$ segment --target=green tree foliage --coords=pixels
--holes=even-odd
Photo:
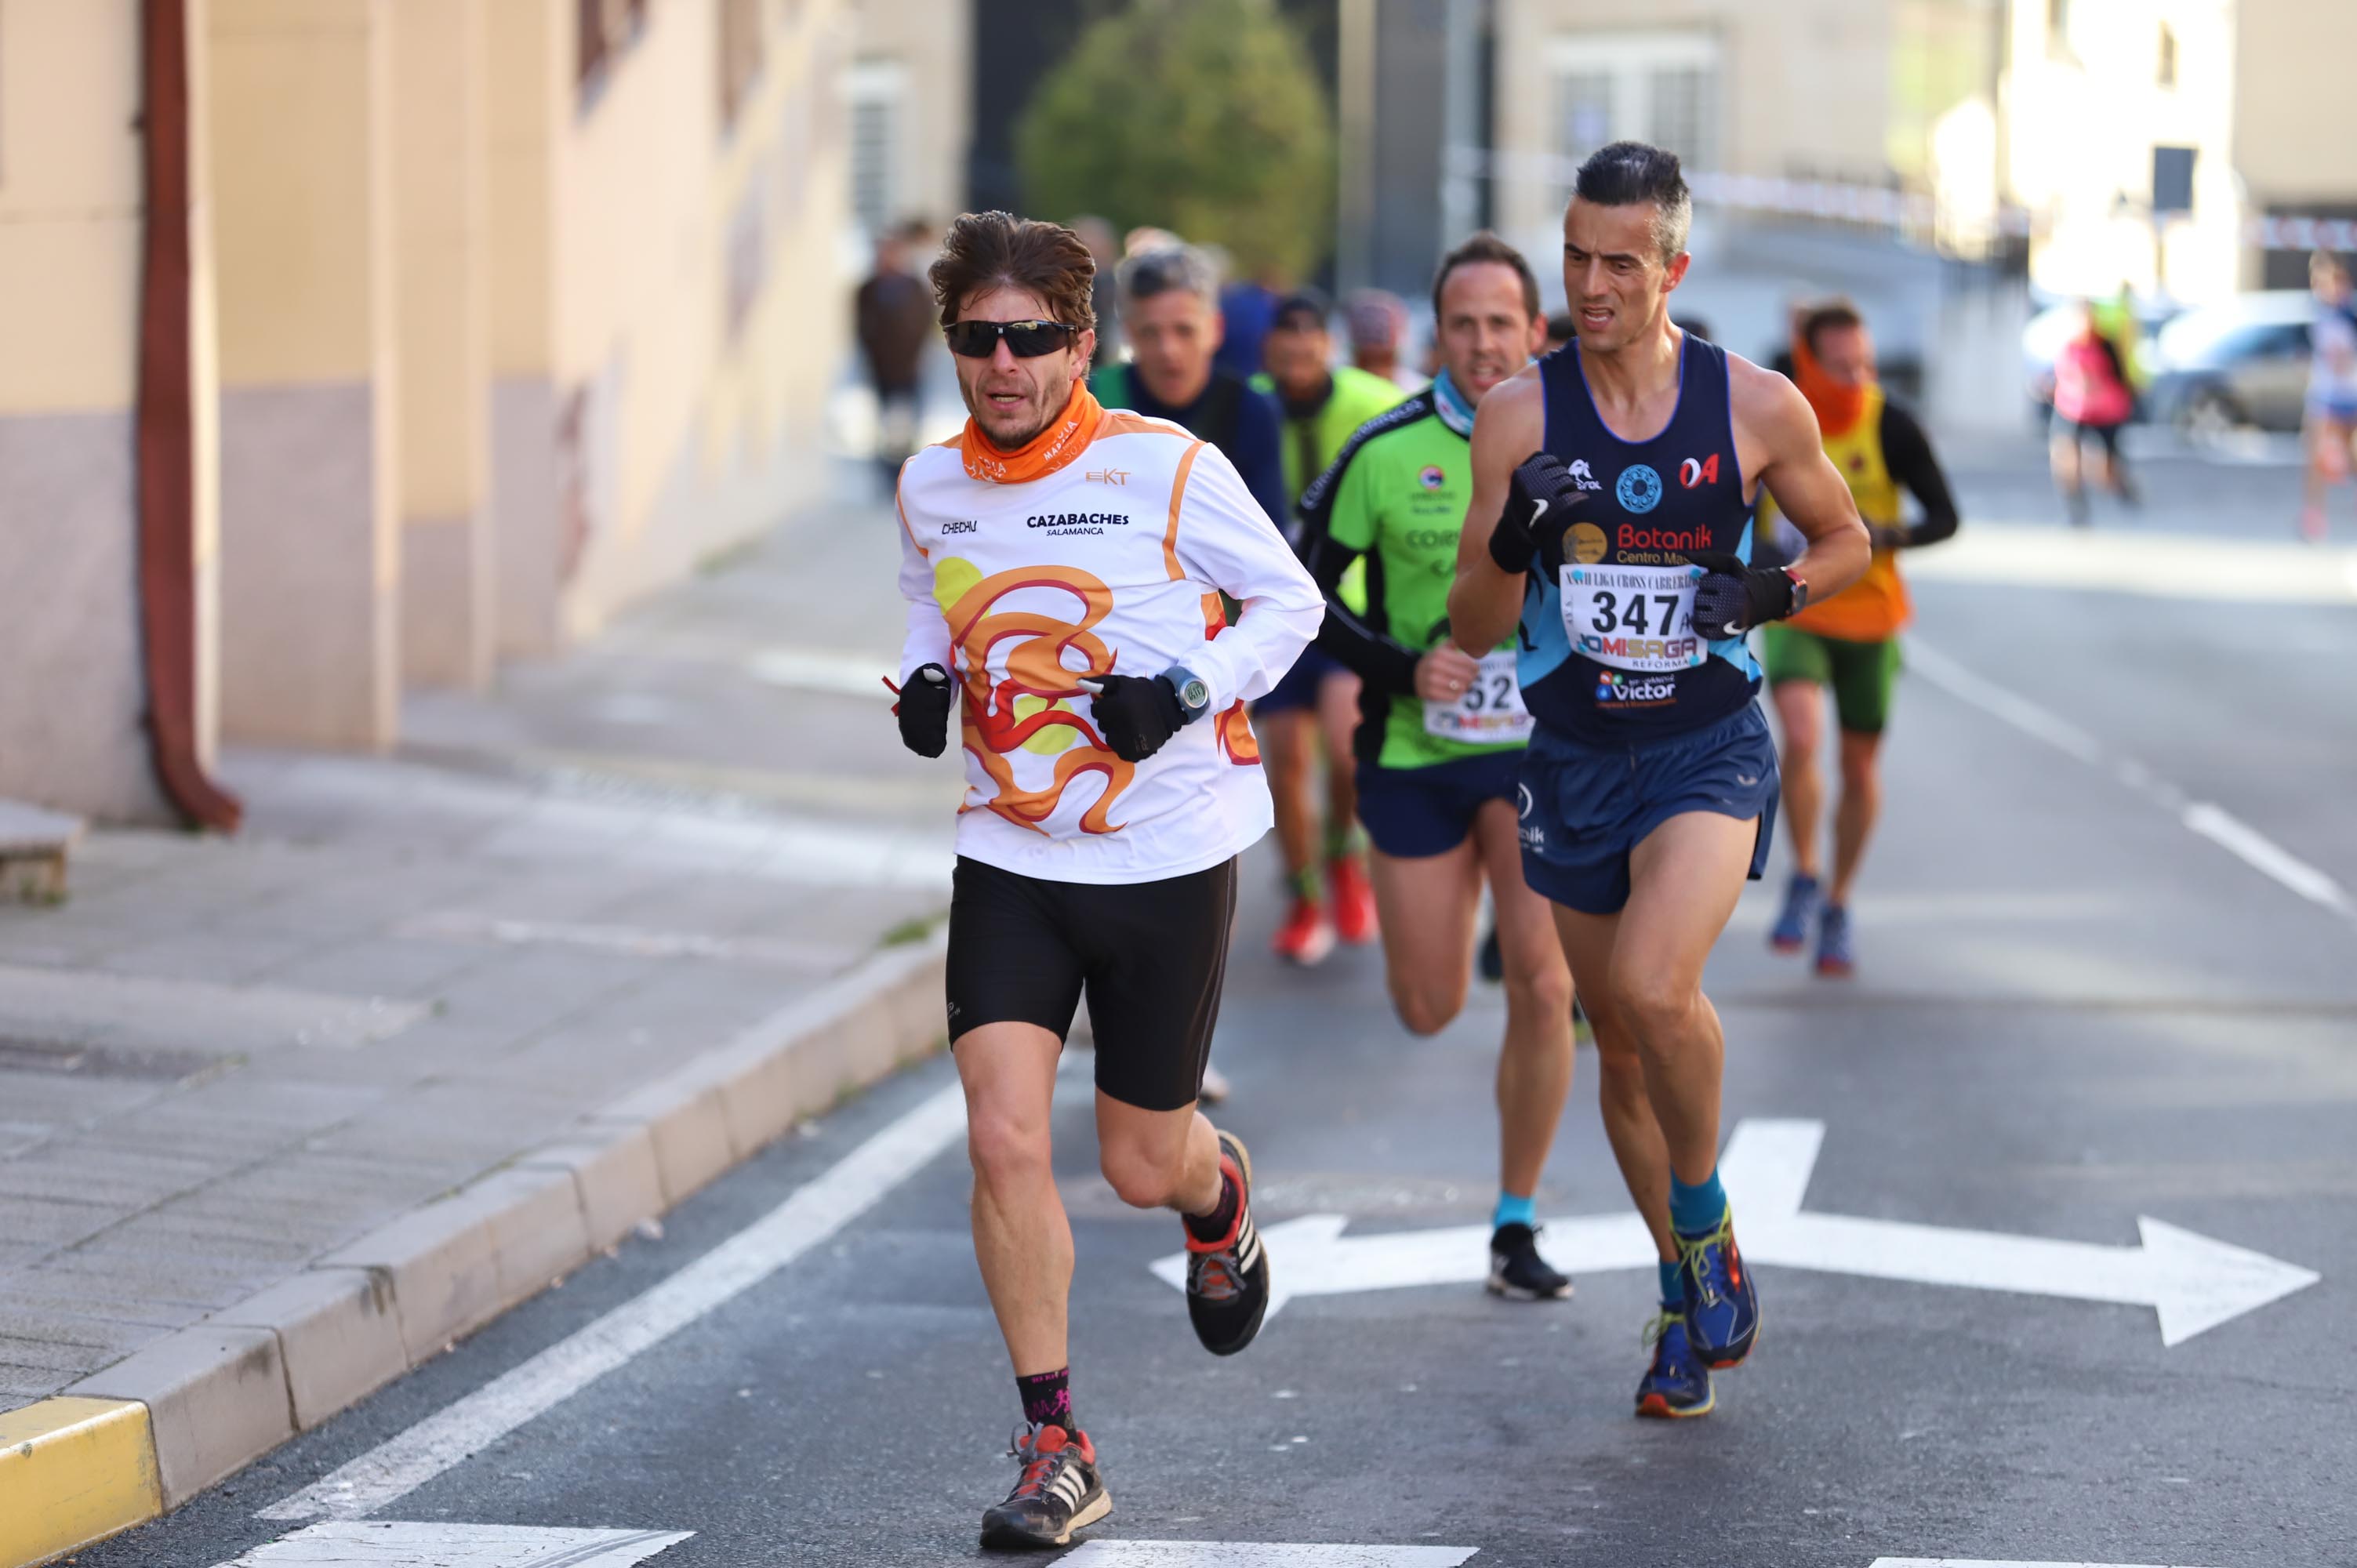
[[[1119,230],[1147,223],[1171,229],[1189,241],[1223,245],[1244,274],[1272,268],[1300,278],[1322,260],[1330,243],[1336,158],[1332,116],[1301,39],[1265,0],[1135,0],[1085,29],[1070,56],[1042,81],[1017,128],[1017,153],[1029,207],[1039,216],[1103,215]]]

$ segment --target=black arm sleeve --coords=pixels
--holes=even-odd
[[[1342,601],[1339,589],[1341,579],[1362,552],[1332,539],[1329,531],[1333,498],[1340,486],[1341,471],[1356,453],[1356,443],[1346,448],[1332,466],[1303,492],[1296,550],[1326,599],[1327,612],[1317,637],[1317,646],[1354,672],[1373,690],[1393,694],[1412,694],[1419,653],[1377,629]]]
[[[1885,463],[1893,479],[1913,495],[1923,510],[1923,517],[1905,531],[1903,543],[1908,549],[1938,542],[1953,536],[1961,521],[1952,493],[1923,430],[1912,415],[1896,403],[1885,401],[1880,433]]]

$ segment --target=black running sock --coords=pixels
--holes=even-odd
[[[1206,1216],[1182,1216],[1189,1235],[1199,1242],[1212,1243],[1224,1240],[1235,1223],[1241,1198],[1237,1185],[1223,1169],[1221,1196],[1213,1210]]]
[[[1060,1424],[1070,1435],[1080,1434],[1072,1415],[1069,1391],[1070,1367],[1046,1373],[1016,1376],[1026,1421],[1036,1425]]]

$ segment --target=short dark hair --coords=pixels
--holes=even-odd
[[[1820,334],[1828,329],[1863,328],[1865,320],[1857,306],[1846,297],[1835,296],[1818,302],[1803,308],[1796,327],[1800,339],[1813,355],[1819,353]]]
[[[1316,289],[1305,287],[1291,291],[1277,301],[1271,318],[1270,330],[1304,331],[1327,331],[1332,308],[1326,296]]]
[[[1433,279],[1432,298],[1436,321],[1442,316],[1442,293],[1451,274],[1460,266],[1486,263],[1502,263],[1512,269],[1520,281],[1526,317],[1538,318],[1544,311],[1538,281],[1534,271],[1523,253],[1493,231],[1485,230],[1475,233],[1443,257]]]
[[[1692,218],[1692,199],[1676,154],[1636,141],[1620,141],[1597,150],[1580,166],[1575,179],[1575,198],[1596,205],[1615,207],[1651,203],[1658,209],[1652,225],[1654,241],[1665,264],[1685,249]]]
[[[1053,223],[1018,218],[1002,210],[963,214],[952,222],[928,275],[944,328],[954,323],[964,302],[983,289],[1006,285],[1034,294],[1046,304],[1055,320],[1087,330],[1096,324],[1092,300],[1096,263],[1083,242],[1069,229]]]

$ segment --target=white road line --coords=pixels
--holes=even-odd
[[[316,1525],[225,1563],[219,1568],[630,1568],[692,1537],[693,1532],[533,1528],[444,1523],[336,1521]]]
[[[759,1219],[661,1283],[517,1367],[260,1513],[268,1520],[362,1520],[490,1444],[825,1241],[956,1141],[966,1126],[962,1090],[952,1085],[910,1110]]]
[[[2330,875],[2303,861],[2213,802],[2196,801],[2131,757],[2111,754],[2093,736],[2029,699],[1989,682],[1947,655],[1911,638],[1905,648],[1908,667],[1944,691],[2092,767],[2112,773],[2120,782],[2178,819],[2189,831],[2208,839],[2298,896],[2345,919],[2357,920],[2357,904]]]
[[[2089,1563],[2050,1562],[2020,1562],[1994,1560],[1900,1558],[1878,1558],[1871,1568],[2159,1568],[2159,1565]]]
[[[1094,1540],[1087,1542],[1060,1561],[1075,1568],[1455,1568],[1471,1559],[1480,1549],[1456,1546],[1394,1546],[1347,1544],[1304,1544],[1139,1540],[1125,1541]]]

